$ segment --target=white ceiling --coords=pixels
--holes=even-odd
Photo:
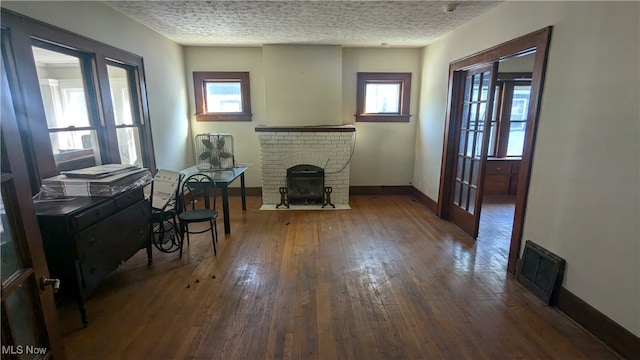
[[[497,5],[499,1],[318,1],[295,0],[291,1],[104,1],[108,6],[160,33],[180,44],[202,46],[260,46],[266,44],[310,44],[341,45],[349,47],[380,46],[384,43],[391,47],[422,47]],[[452,12],[445,12],[445,7],[452,4],[457,8]]]

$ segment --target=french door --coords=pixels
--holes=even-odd
[[[1,351],[2,359],[24,359],[45,358],[64,359],[65,355],[58,326],[58,321],[52,289],[60,285],[56,279],[48,279],[48,270],[42,245],[42,241],[31,195],[25,158],[23,153],[16,119],[14,106],[5,71],[4,60],[0,60],[1,80],[1,117],[0,121],[1,157],[1,187],[0,206],[1,304],[2,344]]]
[[[484,175],[486,163],[489,135],[488,135],[491,119],[494,113],[494,101],[495,77],[497,73],[497,63],[487,65],[460,72],[455,78],[454,88],[460,91],[457,104],[453,110],[456,133],[455,159],[453,170],[454,174],[449,207],[449,219],[474,238],[478,235]]]

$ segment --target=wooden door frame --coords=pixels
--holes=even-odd
[[[449,219],[449,208],[454,172],[453,165],[455,161],[455,155],[457,140],[455,116],[453,116],[456,109],[455,105],[459,103],[459,94],[454,87],[454,79],[463,71],[474,68],[481,64],[493,63],[513,56],[530,52],[535,50],[534,64],[532,74],[530,103],[520,170],[517,189],[514,220],[507,266],[507,272],[515,273],[520,252],[530,176],[543,86],[546,69],[548,51],[551,37],[552,27],[550,26],[450,63],[449,70],[449,84],[441,171],[437,210],[436,215],[444,219]]]

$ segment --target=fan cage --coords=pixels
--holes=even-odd
[[[233,136],[227,133],[222,133],[212,132],[207,134],[200,134],[196,135],[194,144],[195,150],[196,164],[197,170],[220,170],[233,168],[235,164]]]

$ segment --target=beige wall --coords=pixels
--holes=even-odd
[[[350,186],[389,185],[410,185],[413,178],[413,169],[415,142],[415,131],[419,116],[420,83],[421,75],[420,67],[421,55],[421,49],[383,48],[344,48],[343,53],[343,85],[342,118],[344,124],[354,124],[356,128],[356,145],[352,160]],[[412,81],[410,105],[410,113],[411,117],[409,123],[387,123],[355,122],[357,81],[357,72],[412,72]]]
[[[266,99],[267,125],[295,125],[299,126],[330,125],[339,125],[342,90],[342,50],[340,46],[322,45],[264,45],[263,50],[265,85],[264,90]]]
[[[640,335],[640,155],[639,64],[640,4],[636,2],[507,2],[424,49],[422,92],[417,140],[414,182],[419,189],[433,199],[437,199],[438,194],[447,94],[448,66],[450,62],[550,25],[554,25],[532,169],[530,189],[524,227],[524,239],[530,239],[567,260],[567,267],[563,286],[636,335]]]
[[[289,125],[296,126],[342,124],[353,124],[356,105],[356,88],[357,72],[413,72],[411,112],[412,116],[410,123],[357,123],[355,152],[352,159],[350,186],[375,185],[409,185],[412,179],[415,131],[418,115],[421,49],[394,49],[340,48],[339,59],[335,58],[335,47],[317,46],[275,46],[275,48],[185,47],[185,64],[187,77],[190,114],[195,114],[192,71],[250,71],[253,120],[249,122],[196,122],[194,115],[190,116],[194,135],[211,131],[229,132],[233,135],[237,161],[254,164],[247,173],[246,186],[261,187],[260,147],[255,127],[261,125]],[[324,94],[326,108],[323,115],[305,116],[301,107],[292,106],[292,113],[298,116],[282,115],[282,110],[268,111],[269,106],[276,106],[281,101],[273,98],[269,99],[268,92],[280,92],[307,95],[313,90],[313,94]],[[313,88],[306,79],[297,80],[301,71],[313,71],[307,68],[303,69],[295,64],[308,61],[307,57],[315,54],[329,63],[318,67],[327,71],[339,65],[337,73],[340,81],[332,80],[319,82]],[[285,83],[276,81],[289,72],[293,72],[294,78]],[[275,50],[286,50],[280,53],[264,56],[265,51],[270,52]],[[294,60],[273,60],[287,55]],[[334,94],[340,95],[336,101]],[[280,88],[284,83],[286,90]]]
[[[261,187],[261,179],[260,146],[255,128],[257,126],[266,124],[266,115],[262,47],[185,47],[185,65],[187,81],[188,103],[193,138],[196,134],[207,133],[213,131],[230,133],[234,139],[234,154],[237,162],[253,164],[246,173],[246,187]],[[195,120],[195,106],[193,82],[193,71],[248,71],[250,75],[252,121],[199,122]],[[189,158],[192,164],[196,162],[193,156],[193,149],[189,147]],[[235,182],[232,186],[239,186]]]
[[[193,160],[187,150],[189,146],[187,101],[185,89],[185,78],[182,49],[180,45],[137,23],[99,2],[20,2],[2,1],[2,7],[85,36],[144,57],[147,94],[151,119],[156,161],[159,168],[178,170],[192,164]]]

